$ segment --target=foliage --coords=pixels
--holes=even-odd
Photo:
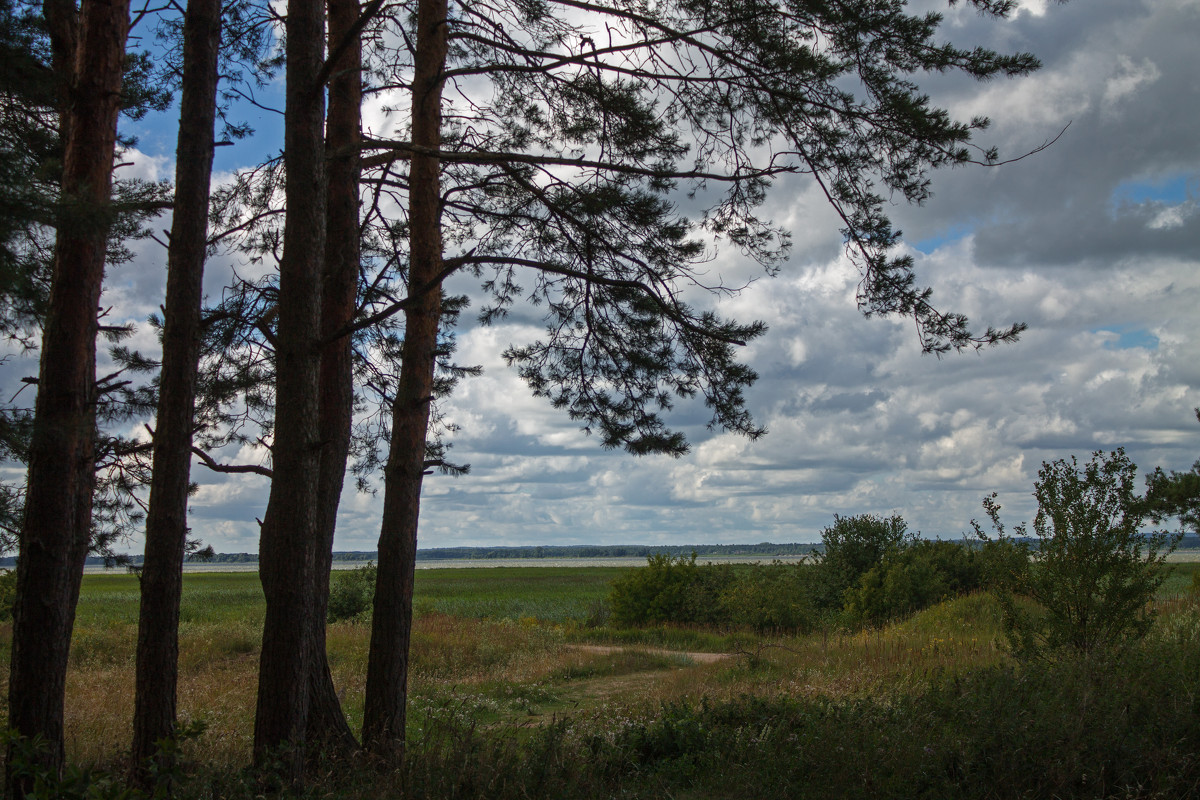
[[[0,119],[0,317],[0,335],[26,349],[36,347],[38,321],[44,312],[49,288],[49,257],[53,242],[51,226],[61,152],[57,126],[57,86],[49,69],[49,42],[39,8],[27,0],[0,0],[0,88],[5,99],[4,113]]]
[[[681,625],[708,625],[729,628],[749,628],[759,631],[786,631],[809,630],[815,625],[816,615],[811,594],[811,566],[773,562],[769,565],[755,564],[738,568],[725,564],[695,564],[696,556],[675,558],[660,554],[648,557],[647,566],[632,571],[613,581],[608,600],[613,626],[630,626],[666,623]]]
[[[1168,517],[1178,517],[1182,527],[1200,534],[1200,460],[1197,460],[1189,472],[1171,471],[1168,476],[1159,466],[1145,478],[1147,488],[1145,500],[1147,515],[1157,523],[1161,523]],[[1200,407],[1195,412],[1200,421]]]
[[[1021,575],[1028,564],[1028,553],[1008,540],[987,542],[981,547],[968,542],[918,539],[885,554],[881,561],[861,576],[857,585],[847,589],[843,596],[843,610],[851,621],[877,623],[902,617],[953,597],[961,596],[1012,580],[1012,576]]]
[[[725,624],[732,627],[748,627],[759,632],[810,632],[819,620],[812,593],[812,569],[809,565],[774,562],[769,565],[755,564],[734,573],[734,580],[725,588],[720,597],[719,607]]]
[[[1042,463],[1034,493],[1039,507],[1032,526],[1036,542],[1031,551],[1032,563],[1021,573],[1010,575],[1000,592],[1010,644],[1018,657],[1033,658],[1046,656],[1066,648],[1084,654],[1117,646],[1145,635],[1153,621],[1148,604],[1166,576],[1162,565],[1178,539],[1163,532],[1144,534],[1139,529],[1145,513],[1142,501],[1133,491],[1136,468],[1121,448],[1108,454],[1097,450],[1081,469],[1075,457]],[[1007,540],[994,493],[982,502],[1000,541]],[[1014,528],[1017,548],[1027,532],[1023,523]],[[1025,596],[1037,605],[1032,610],[1015,596]],[[980,538],[987,538],[977,522],[971,522]]]
[[[756,376],[735,358],[735,348],[762,334],[762,323],[730,321],[682,301],[687,285],[718,295],[738,290],[709,280],[707,241],[724,240],[774,273],[788,253],[788,234],[757,214],[773,181],[787,173],[814,177],[844,223],[847,246],[864,271],[858,301],[864,313],[911,315],[928,351],[973,348],[1015,338],[1023,325],[973,336],[961,315],[937,311],[913,274],[912,258],[895,253],[898,236],[884,214],[888,193],[918,204],[928,197],[930,170],[994,157],[969,143],[987,119],[958,120],[932,105],[911,78],[922,70],[960,70],[978,79],[1026,74],[1039,66],[1033,55],[959,49],[938,40],[941,15],[913,13],[902,3],[872,0],[851,10],[786,3],[702,5],[676,1],[633,9],[622,3],[590,4],[586,20],[543,4],[516,2],[464,7],[448,21],[447,91],[469,98],[443,125],[440,180],[454,201],[441,209],[445,275],[462,270],[483,278],[483,321],[498,321],[523,302],[546,317],[546,337],[505,352],[535,392],[550,398],[608,446],[680,454],[687,446],[681,434],[668,429],[663,414],[678,400],[701,396],[713,412],[713,425],[758,435],[742,393]],[[364,153],[363,281],[355,343],[384,362],[360,364],[357,378],[365,401],[394,395],[400,325],[391,316],[404,301],[410,222],[395,210],[407,206],[406,172],[414,151],[402,124],[394,142],[382,128]],[[202,428],[225,412],[250,443],[270,438],[270,338],[277,320],[274,278],[230,289],[213,315],[206,363],[216,369],[201,405]],[[280,254],[282,165],[278,159],[240,174],[214,197],[214,223],[227,230],[214,240],[270,267]],[[409,15],[366,15],[367,92],[408,85],[416,57]],[[702,206],[695,218],[682,217],[673,198],[689,190]],[[386,439],[387,421],[373,412],[360,440]],[[596,48],[592,26],[602,23],[624,43]],[[1010,4],[971,0],[985,14],[1003,17]],[[379,466],[368,445],[363,471]]]
[[[60,136],[58,79],[51,69],[51,48],[40,4],[22,0],[0,0],[0,94],[4,99],[4,112],[0,117],[0,336],[28,353],[38,348],[50,290],[50,275],[56,230],[101,222],[108,227],[107,261],[110,266],[128,261],[133,255],[126,242],[151,236],[147,223],[169,205],[170,188],[164,184],[137,180],[113,180],[113,205],[117,214],[89,212],[59,201],[63,146]],[[96,459],[97,472],[91,552],[111,558],[113,543],[141,526],[141,500],[133,495],[149,478],[148,464],[138,461],[139,444],[102,431],[97,436]],[[108,324],[101,312],[100,333],[113,345],[112,356],[122,369],[97,381],[99,427],[113,427],[151,409],[146,393],[127,380],[130,372],[144,372],[153,366],[116,344],[133,332],[131,327]],[[122,110],[136,120],[148,111],[165,109],[171,94],[149,77],[149,54],[131,52],[127,55]],[[25,463],[32,429],[32,412],[14,404],[15,397],[0,405],[0,460]],[[14,551],[24,505],[24,483],[1,482],[0,487],[0,552]]]
[[[13,606],[16,596],[16,569],[10,570],[0,570],[0,622],[6,621],[12,618]]]
[[[374,563],[369,563],[363,566],[350,570],[337,571],[331,576],[327,618],[331,622],[355,619],[366,616],[370,611],[376,583],[376,567]]]
[[[57,162],[61,157],[57,128],[56,87],[48,68],[48,43],[43,20],[36,5],[25,0],[0,0],[0,94],[4,99],[4,112],[0,116],[0,337],[8,342],[8,349],[27,350],[35,349],[49,289],[50,255],[53,246],[52,217],[57,184]],[[0,461],[24,461],[32,423],[32,413],[13,404],[16,396],[0,404]],[[16,550],[24,500],[24,483],[4,481],[0,483],[0,554]]]
[[[632,625],[669,622],[686,624],[691,623],[709,622],[715,603],[710,589],[719,581],[705,580],[701,575],[703,568],[696,565],[696,556],[673,558],[662,553],[648,556],[646,567],[636,570],[614,581],[609,599],[613,622],[618,625]],[[701,602],[707,593],[709,603]]]
[[[149,769],[149,791],[130,786],[120,775],[71,763],[59,774],[44,765],[44,756],[49,746],[39,735],[32,738],[22,737],[14,730],[5,731],[0,741],[10,755],[13,777],[30,780],[31,789],[25,794],[25,800],[166,800],[176,796],[186,779],[179,765],[183,744],[204,734],[205,725],[200,721],[176,729],[175,734],[158,742]]]
[[[649,557],[647,565],[614,580],[608,600],[614,626],[658,624],[709,625],[766,632],[808,632],[839,617],[851,623],[878,622],[909,614],[949,598],[981,589],[992,575],[1010,573],[1016,556],[1024,563],[1028,557],[1005,542],[973,547],[964,542],[919,540],[906,532],[903,518],[866,515],[836,519],[823,535],[827,547],[815,564],[697,565],[694,553],[689,559],[661,554]]]
[[[823,549],[815,561],[819,569],[818,576],[817,602],[820,607],[834,610],[842,608],[845,592],[858,584],[865,574],[882,563],[885,558],[915,541],[915,535],[907,533],[905,521],[898,515],[885,518],[870,514],[845,517],[835,516],[833,525],[826,527],[821,534]]]
[[[1196,703],[1190,683],[1200,666],[1195,638],[1136,650],[1098,668],[1070,659],[1033,672],[1006,666],[979,670],[969,675],[920,681],[910,692],[887,688],[849,696],[790,696],[769,692],[718,698],[667,701],[631,712],[562,715],[546,725],[514,727],[481,726],[472,714],[431,716],[409,743],[404,764],[377,763],[332,770],[310,793],[357,799],[387,794],[409,798],[486,797],[502,800],[533,797],[687,797],[758,798],[768,786],[772,796],[829,799],[861,796],[866,785],[872,798],[1030,798],[1188,797],[1200,776],[1200,730],[1195,723]],[[221,794],[250,798],[251,790]]]
[[[871,569],[862,576],[858,585],[846,590],[844,609],[851,618],[866,621],[880,621],[897,617],[930,605],[946,597],[947,589],[942,578],[928,561],[920,558],[905,557],[898,554]]]
[[[1169,516],[1177,516],[1184,527],[1200,533],[1200,460],[1197,460],[1189,472],[1172,471],[1168,476],[1159,468],[1146,477],[1147,489],[1147,501],[1150,509],[1149,514],[1154,521],[1161,522]]]

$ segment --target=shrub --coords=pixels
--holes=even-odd
[[[904,520],[898,514],[888,518],[866,514],[847,517],[835,516],[834,524],[822,530],[823,551],[815,560],[818,568],[814,599],[818,607],[828,609],[842,609],[845,591],[857,585],[865,574],[882,563],[885,557],[911,544],[916,538],[907,532]]]
[[[729,568],[697,567],[695,553],[689,557],[674,558],[664,554],[649,555],[646,567],[634,570],[613,582],[608,602],[614,623],[618,625],[636,625],[667,622],[680,623],[712,623],[718,621],[718,598],[733,576]]]
[[[815,615],[810,578],[812,567],[775,562],[770,565],[752,565],[737,570],[730,565],[696,565],[694,555],[688,558],[657,555],[649,557],[647,566],[615,580],[608,601],[612,622],[617,625],[638,625],[660,623],[717,625],[741,628],[749,627],[758,631],[807,630],[813,626]]]
[[[846,590],[844,609],[850,617],[857,620],[875,622],[891,619],[923,609],[951,596],[944,577],[927,559],[896,557],[874,567],[861,577],[858,586]]]
[[[756,564],[738,573],[735,580],[725,589],[720,598],[720,608],[726,625],[750,627],[759,632],[799,631],[808,632],[816,626],[817,613],[813,598],[812,565],[773,563],[769,565]]]
[[[1097,451],[1081,470],[1074,457],[1043,464],[1033,493],[1039,504],[1032,529],[1036,540],[1031,563],[1022,573],[1011,575],[999,593],[1010,645],[1019,657],[1041,657],[1064,647],[1085,654],[1143,637],[1153,621],[1148,605],[1165,576],[1163,562],[1178,540],[1163,532],[1143,534],[1139,531],[1146,507],[1133,491],[1136,468],[1121,448],[1109,454]],[[994,493],[982,502],[1000,540],[1006,539]],[[1014,594],[1029,596],[1039,607],[1032,610],[1014,601]],[[1013,530],[1019,540],[1027,536],[1024,523]],[[972,521],[978,535],[986,539],[978,523]]]
[[[1030,552],[1025,542],[1018,542],[1006,537],[984,540],[979,551],[981,578],[984,587],[996,590],[1003,590],[1020,584],[1026,579],[1030,564]]]
[[[361,567],[335,572],[331,577],[329,601],[327,612],[327,621],[334,622],[359,618],[366,615],[372,606],[376,577],[376,566],[371,562]]]
[[[0,621],[6,621],[12,618],[13,608],[16,597],[16,570],[0,570]]]
[[[847,590],[844,596],[846,612],[855,620],[876,622],[915,612],[949,598],[977,590],[983,586],[982,558],[978,551],[961,542],[930,540],[918,540],[903,549],[894,550],[877,565],[864,574],[857,585]]]

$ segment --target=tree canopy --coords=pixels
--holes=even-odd
[[[1200,460],[1197,460],[1190,471],[1172,471],[1168,474],[1158,467],[1146,477],[1147,490],[1145,499],[1147,514],[1156,522],[1161,523],[1169,517],[1177,517],[1184,528],[1200,534]],[[1200,409],[1196,409],[1197,420],[1200,420]]]
[[[486,296],[479,318],[491,323],[525,301],[545,315],[546,335],[505,352],[535,393],[548,397],[611,448],[679,454],[688,446],[662,419],[674,400],[700,394],[712,410],[712,425],[754,436],[761,432],[745,408],[743,390],[756,376],[736,359],[737,347],[763,334],[760,322],[726,320],[709,308],[708,297],[738,290],[705,275],[716,246],[726,242],[773,273],[788,254],[789,234],[759,214],[772,182],[787,174],[807,175],[816,180],[844,223],[843,235],[862,272],[858,302],[866,314],[907,314],[915,320],[923,349],[937,353],[1012,340],[1022,325],[973,334],[963,316],[935,309],[929,288],[918,286],[911,258],[893,252],[899,236],[884,214],[884,194],[918,203],[929,197],[931,168],[998,158],[969,144],[986,119],[959,121],[932,105],[914,81],[919,73],[960,70],[980,79],[1026,73],[1038,65],[1033,55],[959,49],[938,41],[939,14],[910,15],[905,3],[879,0],[851,5],[789,2],[592,3],[465,3],[449,8],[444,127],[436,152],[405,139],[406,125],[364,139],[366,182],[377,187],[368,217],[389,230],[404,229],[408,163],[419,154],[436,158],[441,167],[444,262],[439,281],[460,270],[480,275]],[[384,7],[385,24],[371,52],[378,76],[375,91],[404,109],[415,53],[409,20]],[[1010,4],[976,3],[984,13],[1003,14]]]

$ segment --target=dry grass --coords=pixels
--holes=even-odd
[[[628,647],[605,653],[569,646],[564,628],[532,621],[466,619],[433,612],[417,618],[414,628],[412,690],[415,726],[436,713],[470,714],[484,724],[545,719],[564,713],[643,715],[669,701],[732,698],[745,695],[848,696],[923,680],[930,675],[972,669],[1004,658],[998,647],[998,616],[991,601],[983,595],[949,602],[899,624],[862,632],[752,640],[732,648],[732,657],[708,664],[644,647]],[[183,720],[204,720],[208,731],[192,745],[198,758],[215,765],[235,767],[248,762],[252,738],[260,619],[251,614],[241,619],[188,620],[181,627],[180,714]],[[97,619],[77,630],[67,691],[67,746],[69,759],[83,763],[113,763],[129,745],[133,699],[135,623],[127,618],[104,623]],[[335,623],[328,628],[330,666],[352,725],[359,726],[370,629],[365,623]]]
[[[464,619],[434,612],[418,618],[414,627],[412,692],[417,709],[457,701],[490,713],[490,719],[508,721],[516,716],[539,717],[571,710],[606,709],[632,713],[678,699],[726,698],[749,694],[848,695],[932,674],[995,662],[1000,656],[991,627],[978,622],[989,614],[985,597],[957,600],[898,625],[864,632],[779,639],[747,646],[728,659],[708,664],[636,647],[605,653],[567,646],[562,628],[526,621]],[[208,730],[196,744],[206,761],[231,767],[247,762],[250,753],[257,674],[258,620],[251,618],[240,621],[185,621],[181,627],[179,710],[182,720],[204,720]],[[135,626],[130,619],[79,627],[74,641],[67,692],[67,746],[69,759],[83,763],[112,763],[129,745],[133,699]],[[339,623],[329,626],[328,645],[331,669],[352,726],[360,723],[370,626],[360,623]]]

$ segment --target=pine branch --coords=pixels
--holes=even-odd
[[[259,465],[227,465],[218,463],[207,453],[198,447],[193,445],[192,451],[206,467],[215,472],[229,474],[257,474],[269,478],[273,477],[273,471],[269,468]]]

